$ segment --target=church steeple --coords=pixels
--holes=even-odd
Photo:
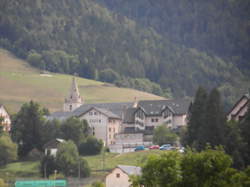
[[[64,106],[64,111],[69,112],[67,111],[72,111],[74,110],[83,104],[83,101],[81,97],[79,92],[77,83],[75,77],[73,77],[71,86],[70,88],[68,97],[65,99]]]

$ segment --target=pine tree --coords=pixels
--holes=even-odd
[[[201,143],[201,148],[203,149],[205,148],[207,143],[208,143],[213,147],[217,146],[218,145],[225,145],[225,141],[226,125],[226,120],[223,109],[220,95],[219,91],[215,88],[210,93],[207,101],[206,108],[206,112],[203,126],[199,134],[201,138],[200,137]]]
[[[187,145],[188,145],[197,149],[199,149],[200,140],[198,139],[200,138],[199,134],[202,129],[205,119],[205,113],[207,98],[207,94],[205,89],[201,87],[199,87],[196,93],[196,95],[194,101],[190,106],[189,113],[189,120],[187,128]]]
[[[241,137],[242,137],[245,144],[246,144],[245,148],[244,153],[241,153],[244,155],[244,159],[246,166],[249,165],[250,165],[250,107],[248,104],[248,110],[244,119],[240,123]]]

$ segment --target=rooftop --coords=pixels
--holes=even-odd
[[[173,113],[177,115],[179,114],[183,114],[187,113],[190,103],[190,101],[186,99],[174,99],[170,100],[147,100],[139,101],[138,105],[142,108],[143,108],[147,115],[160,115],[163,110],[168,107]]]
[[[124,172],[129,175],[141,175],[141,168],[136,166],[121,165],[116,166],[119,168]]]

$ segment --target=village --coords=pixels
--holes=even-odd
[[[159,145],[154,144],[153,139],[154,129],[160,126],[164,126],[169,129],[177,131],[187,126],[188,123],[190,106],[193,101],[186,99],[145,100],[141,100],[135,97],[133,102],[111,103],[105,103],[85,104],[85,100],[80,95],[75,77],[73,77],[68,95],[65,99],[63,104],[62,111],[55,112],[44,116],[48,121],[58,120],[59,121],[64,121],[70,118],[75,117],[81,120],[87,121],[90,129],[90,134],[100,140],[102,140],[104,146],[109,149],[109,152],[114,153],[123,154],[136,151],[142,151],[148,149],[161,149]],[[105,186],[108,187],[129,187],[131,184],[130,176],[139,176],[142,174],[141,167],[130,165],[118,165],[105,176]],[[227,121],[242,121],[247,113],[250,100],[250,96],[246,94],[239,99],[227,114]],[[58,148],[60,144],[63,144],[67,141],[58,137],[55,137],[44,145],[44,155],[51,155],[56,158]],[[4,106],[1,104],[0,109],[1,125],[4,132],[11,133],[11,121],[10,116]],[[180,141],[176,141],[171,144],[164,144],[162,149],[163,150],[180,150],[180,154],[184,152],[183,145],[181,145]],[[27,185],[28,182],[16,181],[16,187]],[[167,149],[163,148],[167,145]],[[64,182],[61,186],[65,186]]]

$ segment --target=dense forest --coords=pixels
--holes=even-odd
[[[52,0],[0,0],[0,46],[9,50],[19,57],[27,60],[30,64],[43,70],[72,74],[77,73],[83,77],[110,82],[120,86],[134,88],[168,96],[172,93],[174,97],[192,96],[199,85],[209,88],[218,87],[229,103],[248,90],[250,74],[250,67],[249,63],[250,55],[250,34],[249,15],[250,5],[249,0],[229,1],[230,0],[208,1],[180,0],[176,1],[164,0],[139,0],[135,1],[115,0]]]

